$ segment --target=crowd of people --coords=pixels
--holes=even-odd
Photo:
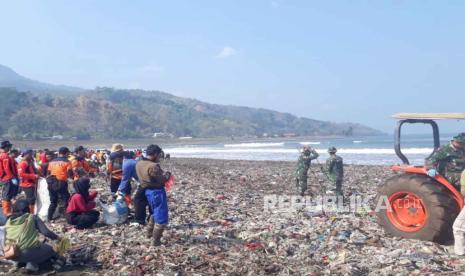
[[[28,271],[37,271],[41,263],[50,260],[56,266],[63,265],[63,261],[49,245],[38,242],[39,233],[52,240],[63,239],[50,231],[42,219],[35,214],[35,206],[39,179],[44,178],[46,181],[50,203],[47,214],[46,222],[53,222],[61,216],[65,218],[67,223],[78,229],[92,228],[99,220],[101,214],[96,208],[97,191],[92,190],[91,179],[99,175],[105,176],[114,201],[123,202],[134,210],[134,219],[137,224],[146,225],[148,239],[152,237],[152,246],[161,246],[161,238],[168,221],[168,206],[165,185],[172,177],[170,172],[163,171],[160,165],[160,159],[166,157],[162,149],[157,145],[150,145],[143,151],[139,149],[127,152],[121,144],[114,144],[110,150],[88,150],[82,146],[78,146],[72,151],[66,147],[59,148],[56,152],[47,149],[35,151],[29,148],[18,150],[8,141],[2,141],[0,147],[0,180],[2,187],[2,210],[7,219],[5,226],[6,235],[5,240],[6,246],[12,246],[21,253],[8,257],[19,265],[25,265]],[[132,191],[131,181],[135,181],[136,191]],[[150,215],[147,220],[147,206]]]
[[[29,148],[18,150],[8,141],[2,141],[0,145],[0,183],[2,187],[2,199],[1,204],[3,213],[7,218],[5,225],[5,256],[19,265],[24,265],[28,271],[37,271],[41,262],[50,261],[59,269],[65,262],[49,244],[39,242],[39,233],[52,240],[62,241],[65,237],[61,237],[49,230],[46,223],[54,221],[62,215],[67,223],[77,229],[90,229],[99,221],[100,213],[96,208],[96,200],[98,193],[92,189],[92,179],[97,176],[105,177],[113,199],[125,204],[133,209],[135,223],[146,226],[146,236],[151,239],[153,247],[161,245],[161,239],[169,218],[168,203],[165,185],[174,178],[169,171],[164,171],[160,165],[160,159],[169,158],[158,145],[150,145],[144,150],[126,151],[121,143],[112,145],[111,150],[89,150],[80,145],[72,150],[64,146],[55,151],[45,149],[36,151]],[[449,144],[445,145],[432,154],[427,160],[428,175],[433,178],[442,174],[458,189],[465,187],[465,134],[459,134]],[[324,167],[320,165],[320,169],[334,185],[334,192],[339,196],[343,195],[342,185],[344,172],[343,159],[337,155],[336,147],[330,147],[328,151],[329,155]],[[298,193],[303,196],[307,190],[308,173],[312,160],[318,159],[319,155],[314,148],[305,146],[299,157],[295,174]],[[35,215],[35,206],[39,179],[45,179],[50,200],[46,219],[42,220],[39,216]],[[465,213],[463,209],[453,226],[455,237],[463,237],[465,232]],[[465,241],[460,244],[456,243],[456,252],[460,255],[464,255]],[[147,206],[149,213],[147,220]]]

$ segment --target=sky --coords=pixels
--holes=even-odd
[[[396,123],[389,117],[396,112],[465,112],[464,74],[465,60],[465,1],[360,1],[226,0],[196,1],[190,0],[150,1],[94,0],[64,1],[58,0],[0,1],[0,64],[8,66],[24,76],[45,82],[91,88],[102,86],[159,90],[185,97],[194,98],[212,103],[238,105],[271,109],[311,118],[339,122],[358,122],[390,133]],[[445,131],[454,131],[460,126],[454,125],[445,125]]]

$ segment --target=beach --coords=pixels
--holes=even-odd
[[[465,261],[444,251],[444,247],[434,243],[390,237],[378,226],[375,214],[363,211],[334,213],[311,212],[301,209],[285,212],[267,210],[264,198],[274,196],[295,195],[294,162],[213,160],[209,159],[173,159],[162,163],[163,168],[171,171],[176,177],[175,184],[169,192],[170,222],[163,239],[162,247],[151,247],[143,227],[130,224],[108,226],[100,223],[95,228],[87,230],[75,230],[62,219],[48,225],[58,234],[70,237],[73,248],[82,246],[93,247],[94,252],[81,264],[68,267],[64,275],[155,275],[226,275],[304,275],[367,275],[404,274],[416,275],[434,273],[459,273],[465,268]],[[370,166],[350,165],[345,167],[344,196],[365,196],[372,205],[377,187],[394,174],[387,166]],[[314,195],[322,195],[333,188],[317,166],[312,166],[309,176],[309,184]],[[109,197],[109,190],[102,177],[92,180],[92,185],[104,200]],[[5,272],[11,268],[3,262],[1,269]]]

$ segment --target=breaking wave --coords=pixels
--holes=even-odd
[[[296,154],[300,151],[298,149],[280,148],[258,148],[263,146],[247,146],[250,148],[244,147],[240,148],[239,146],[233,147],[225,145],[225,148],[203,147],[176,147],[167,149],[168,152],[176,154],[196,154],[200,153],[205,154],[210,153],[223,154],[227,155],[229,153],[233,154],[236,153],[273,153]],[[338,154],[349,154],[372,155],[395,155],[394,149],[382,148],[361,148],[357,149],[347,148],[338,149]],[[434,150],[431,148],[407,148],[402,150],[404,154],[429,154]],[[325,149],[316,149],[317,152],[323,154],[328,151]],[[273,147],[281,146],[276,143]]]
[[[224,147],[227,148],[258,148],[275,147],[279,147],[284,146],[284,145],[283,141],[282,143],[248,143],[230,144],[225,144]]]
[[[303,145],[319,145],[322,143],[318,141],[316,142],[309,141],[307,142],[301,142],[298,144]]]

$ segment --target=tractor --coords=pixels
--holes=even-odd
[[[379,223],[388,233],[405,238],[431,241],[444,244],[452,239],[452,226],[457,215],[464,206],[464,199],[459,190],[442,175],[430,177],[425,166],[413,166],[402,152],[401,145],[401,129],[406,124],[427,124],[432,126],[434,149],[433,154],[440,146],[439,128],[436,120],[465,120],[465,113],[399,113],[392,116],[398,121],[395,131],[395,152],[402,162],[402,165],[394,165],[391,169],[398,173],[386,181],[378,190],[378,200],[383,199],[388,201],[387,208],[380,208],[377,212]]]

